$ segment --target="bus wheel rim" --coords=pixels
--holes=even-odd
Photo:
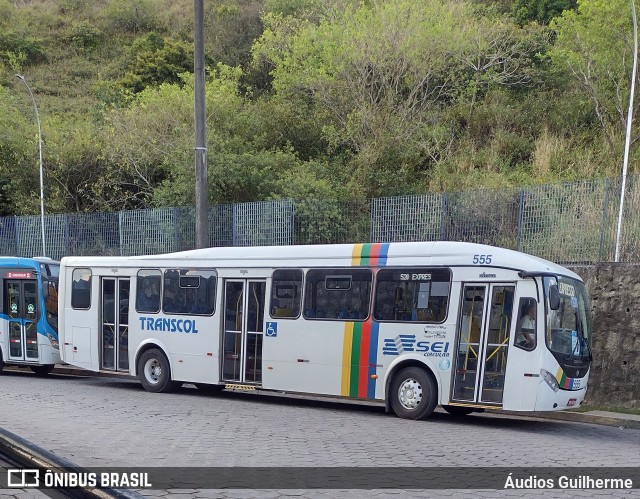
[[[162,367],[160,363],[159,363],[157,359],[149,359],[145,364],[144,370],[146,379],[151,383],[156,384],[158,383],[162,374]]]
[[[402,382],[398,390],[398,398],[401,405],[408,410],[415,410],[419,405],[422,400],[423,393],[422,392],[422,388],[419,382],[413,378],[408,378]]]

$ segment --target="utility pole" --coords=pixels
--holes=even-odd
[[[196,248],[204,248],[209,247],[208,201],[208,183],[207,160],[206,133],[205,90],[205,77],[203,0],[194,0],[194,74],[195,114],[195,132],[196,136],[195,155],[196,185]]]
[[[620,253],[622,226],[628,165],[633,116],[633,107],[635,86],[638,60],[638,31],[635,4],[635,0],[631,0],[631,8],[634,37],[634,49],[630,91],[629,104],[626,127],[626,136],[623,163],[622,180],[616,237],[615,255],[614,261],[619,263],[620,257]]]

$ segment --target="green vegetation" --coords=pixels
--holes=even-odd
[[[339,200],[485,187],[496,188],[617,175],[621,168],[632,57],[632,28],[627,0],[211,0],[204,3],[207,66],[207,140],[211,203],[229,203],[289,197],[297,199],[328,198]],[[34,91],[42,122],[47,212],[107,211],[194,203],[193,0],[0,0],[0,198],[2,215],[38,213],[39,186],[37,134],[33,106],[25,86],[13,75],[22,73]],[[631,171],[635,171],[640,154],[632,147]]]
[[[626,414],[636,415],[640,415],[640,409],[636,408],[619,407],[609,406],[584,405],[574,411],[577,412],[603,411]]]

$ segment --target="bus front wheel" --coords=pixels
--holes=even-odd
[[[169,363],[166,357],[162,351],[154,348],[146,351],[140,356],[137,367],[138,375],[140,382],[146,390],[154,393],[169,392],[175,389],[178,384],[172,381]]]
[[[425,418],[432,414],[437,404],[437,385],[431,374],[419,367],[412,366],[403,369],[394,377],[391,383],[389,396],[391,406],[395,414],[401,418],[418,420]]]
[[[1,347],[0,349],[0,374],[2,371],[4,366],[3,353]]]

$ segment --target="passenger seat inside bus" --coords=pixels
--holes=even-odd
[[[281,305],[280,300],[273,298],[272,303],[271,315],[275,318],[280,317],[289,317],[289,318],[294,316],[293,310],[285,305]]]
[[[272,315],[274,318],[279,317],[290,317],[294,316],[293,311],[293,310],[287,307],[275,307],[272,311]]]

